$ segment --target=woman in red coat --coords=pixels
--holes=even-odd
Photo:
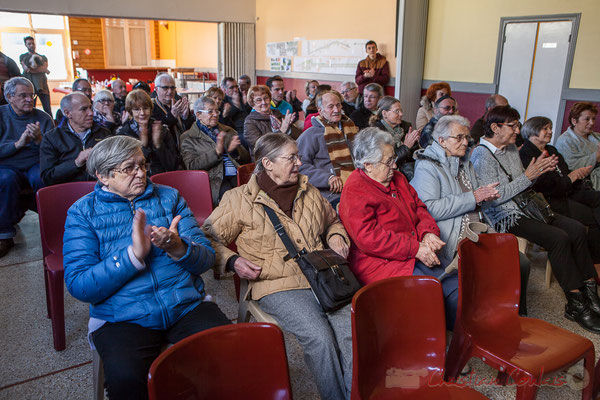
[[[377,128],[368,128],[361,131],[353,141],[353,156],[356,169],[350,176],[344,186],[339,207],[340,217],[352,240],[349,260],[353,271],[361,282],[365,284],[394,276],[425,275],[439,277],[444,271],[436,254],[445,244],[439,237],[440,231],[435,221],[428,212],[425,205],[403,175],[396,170],[396,155],[394,151],[394,138],[388,133]],[[449,330],[454,324],[458,294],[458,278],[456,273],[443,278],[442,284],[446,305],[446,320]]]

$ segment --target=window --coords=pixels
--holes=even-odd
[[[121,68],[144,67],[149,65],[149,58],[148,25],[147,21],[137,20],[115,19],[104,19],[104,26],[106,61],[107,68]]]

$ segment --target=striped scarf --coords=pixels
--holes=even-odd
[[[325,128],[324,133],[324,138],[335,175],[341,178],[344,184],[349,175],[355,170],[351,153],[351,145],[353,140],[359,129],[347,118],[342,119],[338,126],[334,126],[327,122],[321,115],[316,117]]]

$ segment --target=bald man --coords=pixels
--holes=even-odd
[[[486,99],[485,106],[485,111],[482,117],[475,121],[471,130],[471,136],[475,143],[479,143],[480,138],[484,135],[485,118],[488,112],[493,108],[497,106],[504,106],[509,105],[507,99],[503,96],[498,94],[494,94]]]

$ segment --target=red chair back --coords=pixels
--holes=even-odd
[[[237,186],[240,186],[247,183],[249,181],[252,174],[255,168],[255,163],[251,163],[249,164],[242,165],[238,168],[237,175]]]
[[[507,324],[509,320],[517,321],[520,291],[520,280],[518,242],[513,234],[480,234],[478,243],[463,239],[458,247],[459,261],[459,301],[457,314],[465,328],[474,328],[478,325],[485,325],[487,329],[496,324]]]
[[[265,323],[242,323],[217,327],[196,334],[184,339],[167,349],[153,362],[148,375],[149,400],[218,399],[292,399],[290,380],[283,335],[280,329],[274,325]]]
[[[64,228],[68,210],[74,202],[92,191],[96,183],[95,181],[84,181],[59,184],[42,188],[37,191],[36,198],[39,220],[42,249],[44,258],[52,254],[58,254],[62,255]]]
[[[207,171],[189,170],[181,170],[162,173],[151,176],[151,181],[156,184],[160,184],[172,187],[178,190],[182,197],[184,198],[199,224],[202,225],[205,220],[211,213],[213,209],[212,196],[209,177]]]
[[[441,284],[435,278],[422,276],[406,276],[382,280],[365,286],[355,294],[352,304],[353,364],[352,399],[368,399],[375,393],[380,393],[390,386],[409,388],[423,387],[443,380],[446,347],[444,306]]]

